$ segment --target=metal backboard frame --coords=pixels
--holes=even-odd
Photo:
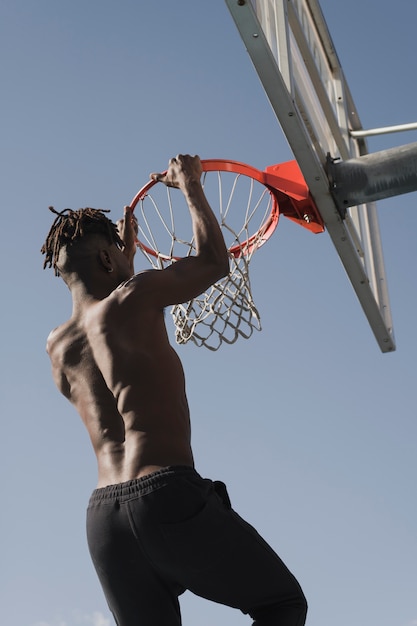
[[[328,163],[335,160],[348,160],[368,153],[365,139],[350,133],[363,129],[322,12],[318,0],[225,0],[279,122],[285,134],[324,222],[382,351],[387,352],[395,350],[392,322],[376,207],[374,203],[349,208],[340,213],[332,194],[328,172]]]

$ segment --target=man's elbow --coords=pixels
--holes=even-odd
[[[215,251],[211,250],[206,253],[201,253],[197,254],[202,264],[210,272],[212,283],[223,278],[228,275],[230,271],[229,254],[226,248]]]
[[[219,258],[217,264],[216,263],[218,276],[217,276],[216,280],[221,280],[219,279],[223,278],[229,274],[230,269],[228,253],[226,251],[226,254],[221,256],[223,258]]]
[[[230,272],[230,264],[228,254],[226,254],[226,256],[222,265],[222,277],[228,276]]]

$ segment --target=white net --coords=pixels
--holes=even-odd
[[[229,275],[216,283],[204,293],[189,302],[173,306],[171,312],[176,328],[176,342],[183,345],[191,340],[198,346],[204,346],[211,350],[217,350],[223,343],[232,344],[240,337],[249,338],[255,329],[261,330],[260,317],[253,300],[249,276],[249,265],[255,251],[265,243],[278,220],[278,209],[275,198],[263,184],[248,176],[228,171],[212,171],[203,173],[202,181],[207,199],[218,218],[229,251],[230,265]],[[139,227],[139,247],[153,268],[162,269],[179,258],[194,254],[195,250],[189,213],[184,197],[180,191],[157,184],[149,189],[137,202],[135,212]]]
[[[176,340],[178,344],[183,344],[191,340],[198,346],[204,346],[212,350],[217,350],[223,342],[230,344],[234,343],[240,336],[247,339],[252,335],[254,329],[261,330],[260,317],[253,300],[250,286],[248,268],[249,261],[243,256],[237,259],[230,254],[230,272],[228,276],[213,285],[207,292],[185,304],[175,305],[171,311],[176,328]]]

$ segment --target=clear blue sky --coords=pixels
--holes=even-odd
[[[0,622],[6,626],[109,626],[113,623],[88,556],[84,530],[85,507],[96,480],[95,460],[77,414],[54,387],[44,346],[47,334],[71,314],[70,294],[51,271],[43,272],[39,250],[52,223],[48,205],[58,208],[91,206],[110,209],[114,221],[152,171],[165,169],[169,158],[180,152],[198,153],[203,158],[231,158],[261,168],[293,158],[223,0],[161,0],[154,2],[95,0],[3,0],[0,7],[1,88],[1,203],[2,217],[1,412],[2,416]],[[310,604],[308,626],[417,626],[416,470],[417,410],[416,406],[417,198],[415,193],[378,203],[397,345],[395,354],[381,354],[327,234],[315,236],[282,219],[274,238],[253,259],[252,287],[263,325],[263,332],[213,353],[190,345],[178,348],[187,374],[196,464],[201,474],[227,482],[234,508],[263,534],[298,577]],[[371,2],[322,0],[321,4],[365,129],[417,121],[415,72],[417,4],[408,0]],[[183,626],[249,625],[247,616],[186,594],[182,597]],[[417,141],[417,132],[369,139],[370,152]],[[146,266],[138,257],[137,270]]]

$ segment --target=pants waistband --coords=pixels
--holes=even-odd
[[[136,495],[144,495],[155,488],[164,486],[167,482],[168,478],[193,474],[199,476],[194,468],[190,466],[170,466],[158,470],[140,478],[95,489],[92,494],[90,500],[90,504],[101,501],[120,499]]]

